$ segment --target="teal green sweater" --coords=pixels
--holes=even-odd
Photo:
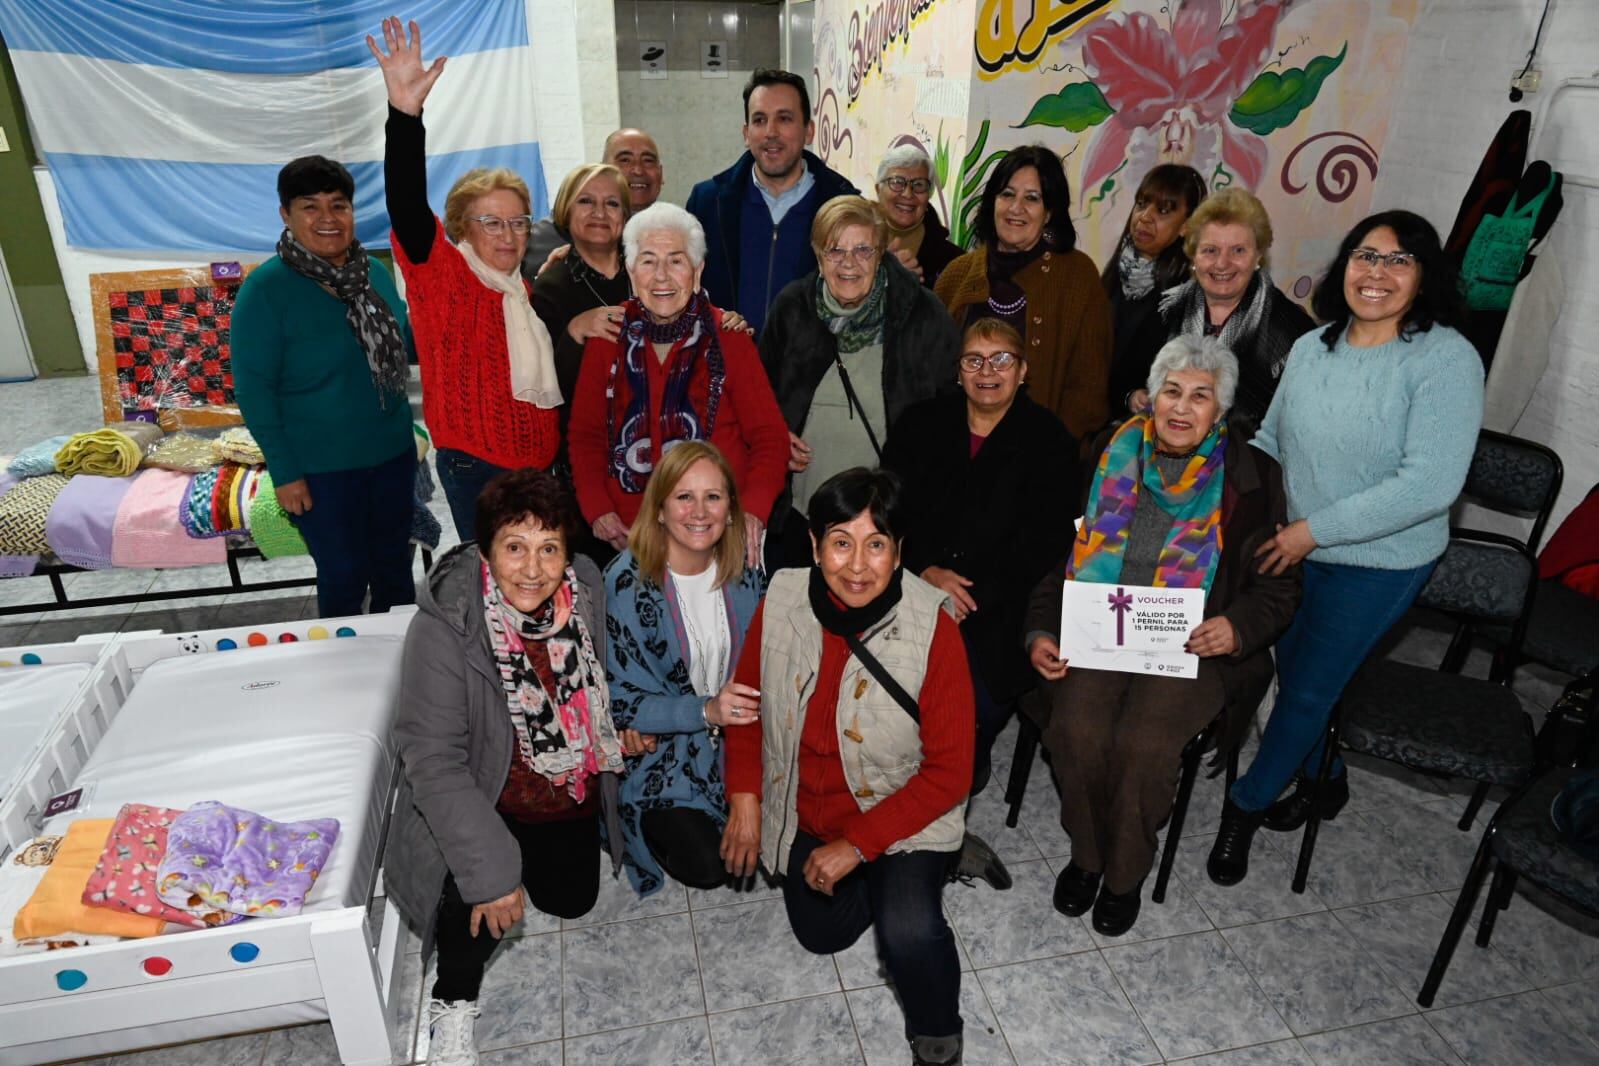
[[[261,447],[274,482],[284,486],[310,473],[326,473],[376,466],[414,446],[410,408],[405,396],[379,396],[365,354],[345,318],[344,303],[273,255],[250,274],[239,291],[232,317],[231,352],[235,394],[246,424]],[[408,317],[389,271],[375,259],[369,268],[372,287],[397,315],[408,350],[413,347]]]
[[[1441,556],[1448,541],[1448,511],[1462,490],[1482,420],[1484,372],[1474,347],[1454,329],[1437,326],[1407,339],[1367,348],[1351,347],[1342,337],[1330,352],[1319,329],[1301,336],[1291,349],[1281,381],[1253,445],[1277,459],[1284,473],[1289,520],[1308,519],[1310,533],[1319,546],[1308,558],[1316,561],[1391,570],[1416,568]]]

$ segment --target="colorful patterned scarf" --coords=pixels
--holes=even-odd
[[[1227,435],[1224,421],[1218,421],[1197,449],[1174,484],[1167,485],[1153,458],[1156,444],[1153,418],[1146,414],[1132,417],[1117,431],[1100,457],[1082,524],[1073,547],[1068,578],[1111,585],[1119,581],[1139,490],[1151,491],[1160,507],[1175,518],[1158,558],[1154,586],[1209,589],[1222,547],[1221,515]]]
[[[525,616],[505,602],[485,560],[481,567],[484,600],[491,646],[506,695],[521,760],[556,786],[565,786],[574,802],[584,802],[590,777],[603,772],[624,772],[621,748],[610,713],[608,687],[589,632],[575,604],[576,576],[569,566],[562,585],[534,617]],[[553,695],[545,690],[527,656],[547,653],[557,685]]]
[[[652,324],[637,297],[625,301],[619,341],[622,351],[609,369],[606,388],[609,471],[627,494],[642,493],[653,469],[653,452],[658,439],[661,451],[679,440],[710,440],[715,425],[727,369],[709,299],[696,292],[678,319],[661,327]],[[660,413],[651,413],[647,362],[655,357],[652,346],[656,342],[677,341],[682,340],[670,359]],[[703,419],[695,409],[690,396],[690,385],[702,359],[709,374],[709,391]],[[618,370],[625,376],[626,397],[618,397]]]

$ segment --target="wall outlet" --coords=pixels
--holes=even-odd
[[[1518,89],[1525,93],[1531,93],[1539,90],[1541,83],[1541,70],[1531,69],[1518,74],[1512,78],[1511,89]]]

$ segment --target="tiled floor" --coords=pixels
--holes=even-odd
[[[1209,883],[1202,870],[1220,807],[1220,781],[1200,780],[1165,905],[1147,904],[1135,930],[1116,940],[1096,937],[1085,919],[1065,919],[1049,905],[1053,878],[1069,854],[1047,768],[1034,767],[1018,829],[1005,829],[999,783],[975,801],[971,824],[1006,858],[1017,884],[1009,893],[956,885],[945,896],[962,952],[962,1002],[969,1066],[1189,1062],[1220,1066],[1464,1063],[1485,1066],[1599,1064],[1599,927],[1542,900],[1520,895],[1500,919],[1491,949],[1462,944],[1433,1010],[1422,1012],[1413,1001],[1478,837],[1453,828],[1466,790],[1356,759],[1350,807],[1323,830],[1309,892],[1296,896],[1287,887],[1298,837],[1262,833],[1247,881],[1228,890]],[[794,942],[775,894],[691,891],[674,885],[644,903],[607,877],[596,909],[576,923],[534,915],[501,947],[486,977],[478,1039],[488,1066],[876,1064],[908,1063],[899,1008],[869,941],[831,958],[808,956]],[[315,599],[298,590],[285,595],[142,603],[137,608],[0,620],[0,647],[118,629],[180,629],[311,616]],[[320,1024],[105,1059],[120,1066],[310,1066],[338,1061],[328,1026]],[[426,982],[414,939],[403,968],[397,1040],[403,1062],[426,1059],[426,1031],[418,1022]],[[4,410],[82,404],[82,382],[0,387]],[[74,587],[181,588],[199,575],[180,571],[74,575]],[[1414,625],[1395,643],[1394,655],[1424,662],[1442,649],[1438,632]],[[1529,669],[1517,689],[1534,712],[1552,701],[1557,679]],[[0,454],[62,422],[40,417],[31,428],[0,428]],[[1007,733],[996,747],[995,782],[1004,781],[1014,737]],[[0,603],[17,601],[19,583],[0,583]]]

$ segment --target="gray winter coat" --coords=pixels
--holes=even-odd
[[[515,749],[514,731],[490,646],[479,584],[480,559],[475,542],[455,547],[439,560],[418,592],[418,612],[407,632],[399,710],[394,731],[404,768],[386,852],[384,878],[387,897],[422,938],[424,955],[431,950],[434,921],[448,872],[453,874],[462,897],[469,905],[495,900],[511,892],[523,880],[520,847],[496,810]],[[602,664],[605,660],[604,584],[599,571],[587,557],[576,556],[572,566],[578,579],[577,604]],[[621,866],[621,836],[616,820],[617,776],[600,774],[600,804],[612,844],[613,872]]]

